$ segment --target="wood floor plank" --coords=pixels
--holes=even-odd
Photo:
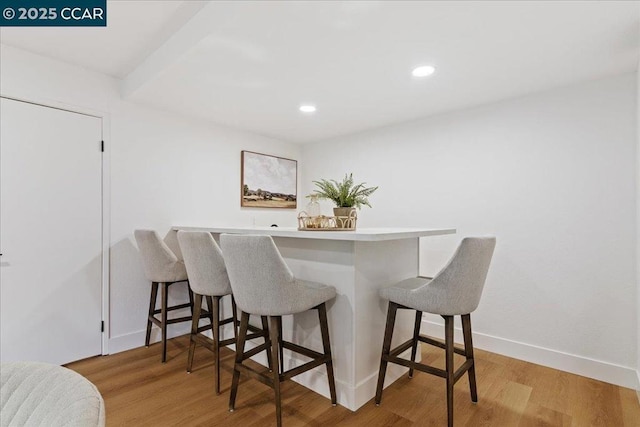
[[[574,388],[570,392],[571,405],[569,411],[573,419],[573,426],[590,426],[594,427],[605,426],[624,426],[622,415],[622,404],[617,386],[584,377],[576,376],[573,379]]]
[[[638,392],[625,388],[618,388],[618,392],[620,396],[622,412],[623,426],[640,427],[640,402]]]
[[[540,407],[549,409],[564,414],[568,414],[570,402],[569,397],[572,374],[533,364],[529,364],[526,371],[531,373],[531,380],[523,383],[532,385],[531,403],[536,404]]]
[[[233,368],[233,352],[227,349],[221,351],[221,395],[216,395],[213,387],[214,369],[212,353],[200,347],[195,352],[193,373],[186,374],[188,336],[168,340],[168,363],[160,364],[160,346],[156,344],[109,356],[92,358],[67,365],[86,377],[96,385],[105,400],[107,426],[231,426],[254,427],[275,426],[275,410],[273,390],[258,382],[242,376],[235,411],[228,412],[228,396]],[[476,349],[476,370],[479,399],[478,404],[471,404],[467,377],[461,378],[454,388],[454,420],[456,426],[545,427],[591,426],[640,427],[640,407],[635,391]],[[285,382],[282,388],[283,422],[288,427],[360,426],[365,427],[400,426],[446,426],[445,384],[442,378],[416,371],[413,380],[405,376],[384,390],[381,407],[376,407],[372,400],[354,413],[341,406],[333,407],[328,399],[292,381]],[[441,349],[422,345],[422,359],[437,367],[444,368],[444,354]],[[248,361],[255,369],[261,366]],[[456,364],[463,360],[456,357]]]
[[[518,427],[570,427],[572,424],[572,418],[568,415],[530,402],[527,406],[519,422]]]

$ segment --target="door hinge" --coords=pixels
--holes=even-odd
[[[104,321],[101,321],[101,332],[104,332]]]
[[[101,152],[104,152],[104,141],[101,141]]]

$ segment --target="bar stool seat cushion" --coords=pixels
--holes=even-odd
[[[297,286],[297,288],[292,294],[293,298],[289,309],[290,313],[295,313],[308,310],[332,299],[336,296],[336,292],[335,288],[321,283],[298,279],[294,279]]]
[[[88,380],[74,371],[59,366],[35,362],[3,362],[0,366],[1,385],[0,426],[73,426],[96,427],[105,425],[105,411],[103,399],[95,386]]]
[[[443,315],[457,315],[462,314],[460,307],[468,306],[464,301],[464,295],[454,295],[445,288],[434,286],[429,286],[433,279],[422,277],[416,277],[404,280],[398,283],[380,290],[381,297],[400,305],[424,312]],[[451,300],[451,298],[456,298],[456,300]]]
[[[394,302],[401,305],[414,308],[413,307],[416,303],[417,291],[421,288],[429,283],[432,279],[420,277],[413,277],[384,288],[380,289],[379,294],[381,298]],[[432,311],[420,308],[421,311],[431,312]]]
[[[263,292],[258,288],[249,298],[248,306],[253,308],[252,314],[263,316],[279,316],[299,313],[304,312],[332,299],[336,296],[336,291],[334,287],[315,282],[298,279],[294,279],[289,282],[285,282],[286,285],[281,287],[277,293]]]

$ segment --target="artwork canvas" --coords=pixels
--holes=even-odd
[[[241,162],[241,207],[279,208],[297,209],[297,161],[248,151],[242,151]]]

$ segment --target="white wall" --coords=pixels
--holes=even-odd
[[[497,246],[481,305],[473,317],[476,346],[631,387],[637,385],[636,258],[636,152],[635,73],[484,106],[303,146],[303,195],[312,191],[311,181],[320,178],[341,178],[345,172],[353,172],[356,180],[381,187],[371,198],[373,209],[362,209],[358,226],[454,226],[459,230],[455,240],[426,240],[424,256],[433,257],[437,262],[424,261],[423,270],[434,273],[451,254],[461,236],[496,234]]]
[[[275,222],[281,225],[295,225],[295,211],[240,208],[240,151],[246,149],[296,159],[300,157],[300,146],[252,134],[181,118],[174,115],[135,105],[121,100],[117,80],[67,64],[2,45],[0,53],[0,93],[4,96],[11,96],[51,105],[94,110],[105,117],[105,137],[110,167],[105,176],[110,182],[110,254],[111,258],[110,285],[110,333],[109,352],[114,352],[143,345],[150,285],[144,277],[132,235],[134,228],[154,228],[164,234],[173,225],[207,224],[266,225]],[[187,330],[187,323],[171,326],[173,333]],[[185,298],[184,287],[173,293],[176,298]]]

